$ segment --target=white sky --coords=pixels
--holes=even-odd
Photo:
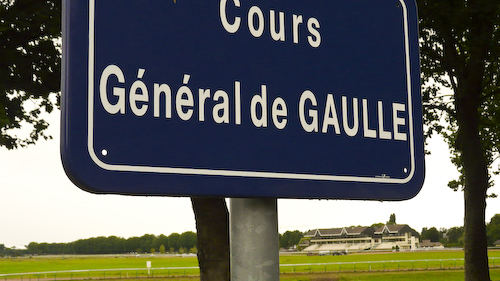
[[[96,195],[85,192],[73,185],[64,173],[59,155],[59,110],[47,118],[51,126],[48,131],[55,139],[48,141],[42,141],[31,147],[10,151],[0,147],[0,244],[4,244],[8,247],[26,245],[32,242],[68,242],[93,237],[114,235],[125,238],[147,234],[169,234],[175,232],[195,231],[195,221],[189,198],[120,196],[116,195]],[[431,140],[428,148],[433,154],[426,157],[426,180],[420,193],[413,199],[400,202],[387,202],[332,200],[278,199],[279,233],[297,229],[303,231],[316,228],[326,228],[356,225],[368,225],[387,221],[391,213],[395,213],[397,223],[408,224],[419,232],[425,227],[449,228],[463,225],[463,192],[454,192],[446,186],[449,181],[457,176],[456,170],[449,160],[448,148],[442,139],[436,137]],[[500,213],[500,199],[488,199],[486,219],[488,223],[493,214]],[[498,188],[494,187],[491,192],[499,193]]]

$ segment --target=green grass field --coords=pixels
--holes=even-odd
[[[456,280],[463,279],[463,260],[463,251],[421,251],[423,252],[365,253],[351,254],[343,256],[280,255],[281,273],[281,280],[305,281],[326,280]],[[199,269],[171,269],[175,267],[197,267],[198,265],[196,257],[180,257],[164,255],[120,256],[111,256],[66,256],[6,258],[0,258],[0,274],[25,273],[36,273],[29,276],[23,276],[24,279],[37,278],[64,279],[82,278],[87,279],[128,278],[147,277],[146,261],[152,261],[153,276],[170,276],[199,275]],[[490,266],[500,266],[500,250],[489,250]],[[491,269],[492,280],[500,280],[500,269]],[[80,270],[80,272],[64,273],[45,273],[40,276],[37,272],[71,271]],[[171,279],[174,280],[200,280],[196,277],[192,278],[185,277],[185,279]],[[112,270],[114,269],[140,269],[138,270]],[[422,270],[427,268],[440,270]],[[0,277],[1,281],[7,277]]]
[[[334,273],[320,274],[304,274],[282,275],[280,276],[280,280],[285,281],[385,281],[389,280],[394,281],[452,281],[463,280],[464,273],[463,270],[447,270],[445,271],[427,271],[405,272],[397,272],[361,273],[346,273],[338,274]],[[173,277],[168,279],[162,278],[133,278],[125,279],[128,281],[162,281],[166,280],[175,281],[200,281],[199,277]],[[496,281],[500,280],[500,269],[492,269],[490,272],[492,281]]]
[[[21,258],[0,258],[0,274],[11,273],[38,272],[74,270],[99,269],[139,268],[146,268],[146,261],[152,261],[152,268],[159,267],[192,267],[199,266],[196,257],[189,257],[185,258],[172,256],[158,256],[152,257],[148,255],[144,255],[140,257],[130,256],[63,256],[41,257]]]
[[[280,264],[293,263],[312,263],[335,262],[350,262],[373,261],[409,260],[441,259],[457,259],[464,258],[464,252],[460,250],[451,250],[449,251],[430,251],[408,252],[382,252],[378,253],[370,252],[351,254],[343,256],[319,256],[289,255],[291,256],[282,255],[280,258]],[[489,251],[489,257],[500,257],[500,250]]]
[[[336,273],[318,274],[296,274],[292,276],[282,275],[280,276],[280,280],[287,281],[365,281],[423,281],[421,280],[430,281],[455,281],[464,279],[464,270],[432,270],[430,271],[414,271],[392,272],[375,272],[371,273],[363,272]],[[490,269],[491,281],[496,281],[500,280],[500,269]]]

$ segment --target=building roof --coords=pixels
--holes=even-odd
[[[304,236],[305,237],[339,237],[343,235],[350,236],[368,235],[372,235],[373,233],[373,228],[369,227],[358,226],[356,227],[331,228],[329,229],[316,229],[308,231]]]
[[[428,240],[424,240],[420,242],[420,246],[423,247],[439,247],[444,245],[440,242],[431,242],[430,239]]]
[[[354,227],[344,228],[347,233],[352,235],[357,234],[361,234],[366,231],[369,227],[365,227],[357,226],[359,227]]]
[[[388,224],[378,228],[376,228],[374,234],[379,235],[381,235],[385,233],[392,234],[402,234],[406,233],[411,232],[413,236],[418,237],[420,237],[419,233],[410,227],[406,224],[396,224],[392,225]]]
[[[333,236],[337,236],[341,235],[342,231],[342,228],[332,228],[330,229],[317,229],[311,230],[304,235],[304,237],[314,237]]]
[[[389,234],[398,235],[402,235],[409,232],[416,237],[420,237],[419,233],[407,225],[405,224],[397,224],[393,225],[385,225],[381,227],[375,227],[358,226],[337,228],[321,229],[316,229],[308,231],[303,237],[310,237],[325,238],[330,237],[332,238],[344,236],[362,236],[385,235]]]
[[[392,233],[397,233],[406,225],[399,225],[395,224],[397,225],[385,225],[381,227],[377,228],[376,227],[375,234],[381,234],[385,232]]]

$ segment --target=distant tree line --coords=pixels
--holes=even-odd
[[[156,236],[151,234],[147,234],[141,237],[132,237],[127,239],[114,236],[83,239],[68,243],[40,243],[32,242],[28,245],[26,253],[32,255],[57,254],[111,254],[134,253],[196,253],[196,248],[197,240],[196,233],[189,231],[181,234],[173,233],[168,236],[162,235]],[[283,234],[280,234],[280,246],[283,248],[292,248],[299,243],[300,239],[305,235],[296,229],[295,231],[287,231]]]
[[[464,239],[463,235],[464,233],[464,229],[461,225],[461,227],[453,227],[449,229],[444,228],[440,228],[439,230],[435,227],[429,227],[431,228],[424,227],[421,232],[420,241],[426,240],[430,240],[432,242],[441,242],[444,246],[449,247],[463,247]]]
[[[0,257],[9,256],[21,256],[27,254],[27,250],[21,249],[11,248],[5,247],[5,245],[4,244],[0,244]]]
[[[140,237],[123,238],[115,236],[90,238],[88,239],[83,239],[68,243],[41,243],[31,242],[27,247],[27,253],[33,255],[39,255],[52,254],[56,255],[63,254],[112,254],[135,253],[185,253],[192,252],[196,253],[197,238],[195,232],[189,231],[181,234],[173,233],[168,236],[162,234],[158,236],[147,234]]]
[[[458,247],[463,247],[464,243],[464,230],[463,225],[459,227],[453,227],[449,229],[444,228],[440,228],[439,230],[435,227],[428,228],[424,227],[421,232],[420,241],[426,240],[430,240],[432,242],[441,242],[444,246],[451,247],[455,246]],[[487,237],[487,242],[488,246],[493,246],[496,241],[500,239],[500,214],[495,214],[491,219],[491,221],[486,225]]]
[[[42,243],[32,242],[27,245],[27,249],[6,248],[4,244],[0,244],[0,257],[4,256],[37,255],[87,254],[106,254],[143,253],[196,253],[197,249],[197,238],[196,233],[189,231],[181,234],[173,233],[168,236],[162,234],[157,236],[150,234],[146,234],[141,237],[132,237],[127,239],[115,236],[87,238],[67,243]],[[280,234],[280,246],[287,249],[292,248],[299,243],[300,239],[304,236],[304,232],[296,231],[287,231],[283,234]]]
[[[305,233],[298,231],[300,230],[296,230],[294,231],[287,231],[283,234],[279,234],[279,239],[280,247],[285,249],[289,249],[293,248],[299,244],[299,242],[304,235]]]

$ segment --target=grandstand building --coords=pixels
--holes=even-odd
[[[332,252],[355,252],[367,250],[391,250],[395,249],[406,250],[414,250],[419,247],[419,233],[407,225],[399,225],[385,225],[381,227],[349,227],[325,229],[316,229],[308,232],[303,236],[308,240],[303,251],[308,252],[323,252],[327,251]]]

